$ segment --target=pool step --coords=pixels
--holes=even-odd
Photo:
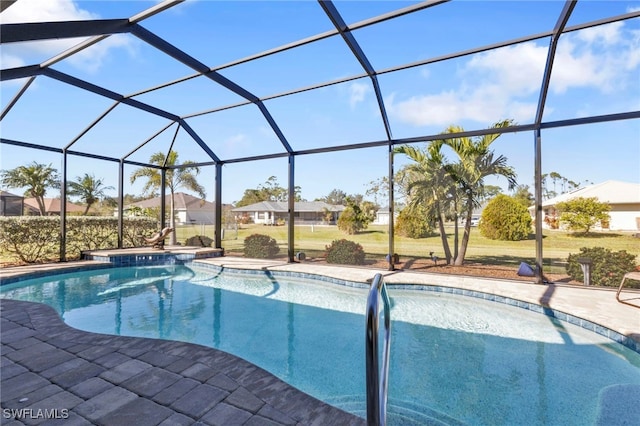
[[[460,426],[465,425],[465,423],[428,407],[428,406],[407,401],[389,398],[387,408],[387,424],[391,426]],[[361,417],[366,418],[366,399],[360,395],[346,395],[338,397],[324,398],[325,402],[346,411]]]

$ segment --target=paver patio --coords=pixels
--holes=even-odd
[[[290,386],[269,373],[235,356],[213,349],[187,343],[95,334],[73,329],[65,325],[53,309],[41,304],[3,299],[0,304],[1,375],[0,398],[4,425],[10,426],[27,424],[102,425],[130,424],[143,425],[315,425],[337,424],[344,425],[362,425],[364,420],[322,402]],[[52,410],[57,420],[45,419],[43,412],[37,410]]]

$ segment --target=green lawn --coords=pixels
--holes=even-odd
[[[631,232],[605,233],[594,233],[589,236],[577,236],[561,231],[545,231],[543,242],[543,268],[548,273],[565,273],[565,264],[569,254],[578,252],[581,247],[602,247],[615,251],[625,250],[636,256],[636,261],[640,264],[640,240]],[[299,225],[295,229],[294,252],[304,252],[308,259],[323,257],[325,249],[333,240],[344,239],[355,241],[362,245],[370,261],[383,260],[388,252],[388,226],[371,226],[363,232],[356,235],[347,235],[338,230],[336,226],[321,226]],[[477,228],[472,228],[470,242],[465,259],[467,263],[477,263],[485,265],[516,267],[522,262],[535,263],[535,239],[514,242],[490,240],[481,236]],[[244,239],[254,233],[266,234],[276,239],[281,248],[280,257],[287,258],[287,226],[242,225],[238,230],[225,230],[222,246],[230,254],[242,255]],[[399,254],[402,262],[430,258],[430,252],[443,259],[443,252],[439,235],[421,239],[413,239],[395,236],[394,252]],[[183,244],[188,237],[195,235],[205,235],[213,238],[213,226],[196,225],[178,227],[176,231],[178,242]],[[17,259],[9,253],[0,252],[0,263],[11,264]],[[449,241],[453,247],[453,227],[448,227]]]
[[[543,242],[544,265],[548,272],[564,270],[564,265],[569,254],[579,252],[580,247],[604,247],[614,251],[625,250],[640,257],[640,238],[635,238],[632,232],[605,233],[594,233],[587,237],[574,235],[560,231],[545,231]],[[363,247],[369,258],[384,258],[388,252],[388,226],[371,226],[362,233],[355,235],[344,234],[334,226],[318,226],[303,225],[295,227],[295,251],[304,251],[308,257],[321,257],[326,245],[334,240],[343,238],[360,243]],[[465,260],[486,264],[516,266],[523,261],[535,263],[535,240],[531,239],[517,242],[490,240],[479,234],[478,228],[472,228],[470,241]],[[244,238],[254,233],[266,234],[275,238],[281,248],[281,253],[286,254],[288,226],[243,225],[238,231],[226,229],[222,245],[228,253],[242,253]],[[436,236],[420,239],[413,239],[395,236],[394,251],[403,257],[426,258],[432,250],[436,256],[443,257],[443,252],[440,237]],[[190,236],[203,232],[213,238],[213,226],[188,226],[176,229],[178,240],[183,241]],[[451,246],[453,243],[453,226],[448,236]]]

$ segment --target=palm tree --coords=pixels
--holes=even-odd
[[[69,189],[68,191],[69,195],[79,197],[86,205],[83,215],[87,214],[91,206],[105,197],[104,191],[115,189],[111,186],[103,186],[103,179],[96,179],[94,175],[90,175],[86,172],[83,177],[77,176],[75,182],[68,182]]]
[[[453,181],[443,166],[445,160],[438,145],[429,145],[424,151],[408,145],[403,145],[394,149],[394,153],[403,153],[415,162],[408,165],[399,173],[407,192],[408,200],[407,208],[411,211],[419,211],[417,207],[422,206],[426,208],[428,221],[437,220],[445,258],[448,264],[453,259],[444,226],[445,220],[453,213],[456,218],[456,207],[458,202],[457,189]]]
[[[490,134],[474,139],[467,137],[435,140],[429,143],[425,151],[408,146],[397,147],[394,152],[403,153],[415,162],[404,170],[407,179],[410,199],[408,207],[419,204],[427,208],[430,215],[438,221],[445,258],[449,264],[462,265],[465,257],[470,235],[472,213],[484,197],[484,177],[500,175],[508,179],[510,190],[516,186],[516,175],[514,170],[506,164],[507,159],[503,156],[495,157],[489,146],[500,134]],[[447,239],[443,223],[448,219],[454,219],[454,251],[452,255]],[[452,163],[447,160],[441,151],[444,146],[451,148],[458,158],[458,162]],[[458,214],[465,216],[465,225],[462,240],[459,245]],[[443,133],[461,133],[465,130],[458,126],[451,126]],[[512,120],[505,120],[495,124],[492,128],[506,127],[512,124]]]
[[[170,221],[171,227],[175,229],[174,193],[176,189],[182,187],[197,193],[203,199],[207,196],[204,189],[197,181],[196,177],[199,173],[199,168],[196,166],[188,166],[191,164],[196,164],[192,161],[186,161],[181,165],[188,167],[174,168],[169,168],[166,172],[166,185],[170,191]],[[140,177],[147,179],[142,191],[147,194],[152,193],[161,187],[161,169],[147,167],[138,169],[132,173],[130,180],[132,184]],[[149,163],[165,167],[178,166],[178,152],[171,150],[167,156],[162,152],[157,152],[150,157]],[[170,244],[176,244],[176,232],[170,233]]]
[[[562,176],[559,173],[555,172],[551,172],[549,175],[553,183],[553,196],[557,196],[558,195],[557,188],[556,189],[557,182],[562,180]]]
[[[56,189],[60,187],[59,176],[57,170],[50,165],[40,164],[34,161],[30,165],[24,166],[19,166],[14,169],[8,170],[2,170],[0,173],[0,181],[2,185],[11,188],[26,188],[24,195],[35,198],[42,216],[46,215],[46,211],[44,203],[44,197],[48,188]]]
[[[483,196],[484,179],[489,176],[502,176],[507,179],[509,190],[514,189],[517,185],[515,169],[507,165],[507,158],[501,155],[496,158],[493,151],[488,148],[501,134],[489,134],[476,138],[463,137],[432,141],[432,145],[441,146],[445,145],[451,148],[458,156],[459,162],[451,164],[445,164],[444,166],[450,176],[464,193],[463,208],[466,217],[464,231],[459,251],[454,261],[454,265],[462,265],[465,257],[470,235],[472,212],[478,205]],[[503,128],[512,125],[513,120],[504,120],[495,124],[490,128]],[[459,133],[464,132],[464,128],[457,126],[450,126],[444,133]]]

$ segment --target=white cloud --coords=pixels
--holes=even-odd
[[[460,83],[457,88],[430,95],[415,95],[408,99],[394,103],[396,95],[387,99],[388,111],[402,121],[417,126],[431,125],[445,126],[467,120],[472,120],[488,124],[507,117],[520,121],[530,120],[535,115],[536,103],[528,99],[540,89],[540,80],[544,67],[546,56],[546,48],[537,46],[533,43],[525,43],[474,56],[459,70]]]
[[[90,73],[95,73],[100,69],[107,59],[112,49],[120,48],[126,50],[131,56],[135,55],[136,49],[139,43],[126,34],[115,34],[71,56],[67,60],[76,67]]]
[[[29,1],[19,0],[1,14],[3,23],[49,22],[53,21],[80,20],[95,19],[99,17],[89,12],[78,8],[72,0],[27,0]]]
[[[22,23],[68,21],[99,19],[98,15],[82,9],[72,0],[19,0],[2,13],[2,23]],[[83,39],[76,38],[72,39],[48,40],[17,43],[13,43],[3,46],[0,58],[2,62],[2,68],[10,68],[40,63],[78,44]],[[68,59],[69,63],[85,71],[94,72],[101,67],[110,51],[115,48],[133,49],[133,45],[129,37],[121,35],[119,36],[112,36],[88,48]]]
[[[395,95],[385,99],[388,111],[404,122],[417,126],[431,125],[446,126],[469,119],[484,123],[492,123],[501,118],[512,118],[518,121],[528,120],[535,115],[536,104],[531,102],[523,102],[507,99],[498,93],[495,86],[487,86],[481,90],[467,94],[451,91],[434,95],[414,96],[405,101],[394,103]]]
[[[628,83],[630,78],[637,78],[637,68],[640,64],[640,31],[628,31],[623,34],[623,22],[618,22],[598,27],[579,31],[565,36],[560,39],[556,56],[550,88],[557,93],[562,93],[572,88],[593,88],[605,93],[624,90]]]
[[[467,120],[488,124],[503,118],[513,118],[518,122],[530,121],[534,118],[549,46],[544,42],[524,43],[475,55],[459,68],[457,86],[438,93],[416,94],[404,99],[397,93],[386,99],[388,112],[401,121],[416,126],[436,125],[443,126]],[[561,95],[572,89],[587,88],[605,93],[622,92],[633,78],[637,79],[637,69],[640,65],[640,31],[625,30],[624,23],[620,22],[565,35],[560,39],[554,62],[550,88],[550,92]]]
[[[490,84],[498,84],[503,87],[502,91],[518,96],[527,95],[539,90],[541,77],[544,70],[548,47],[539,46],[532,42],[515,45],[474,56],[465,66],[463,73],[467,80],[475,82],[479,77]]]
[[[607,45],[613,45],[619,43],[621,40],[622,34],[623,22],[615,22],[613,23],[589,28],[578,31],[575,36],[576,38],[589,44],[600,43]]]
[[[356,105],[364,100],[367,93],[371,92],[372,88],[368,85],[363,83],[353,82],[349,87],[349,103],[352,110]]]
[[[630,49],[628,49],[628,55],[627,60],[625,65],[628,70],[632,70],[640,65],[640,30],[635,30],[630,32],[631,35],[632,45]]]
[[[601,86],[607,82],[606,69],[606,64],[597,64],[601,61],[590,50],[581,54],[576,51],[576,45],[573,40],[563,39],[560,40],[554,61],[550,86],[550,90],[556,93],[565,93],[569,88],[576,87],[584,87],[592,85]]]

